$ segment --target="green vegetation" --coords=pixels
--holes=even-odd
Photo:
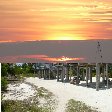
[[[6,91],[8,82],[7,83],[7,79],[5,77],[1,77],[1,89],[2,91]]]
[[[28,63],[24,63],[21,65],[14,64],[8,63],[2,63],[1,66],[1,78],[2,76],[1,81],[1,90],[4,91],[7,89],[7,83],[8,85],[7,79],[13,79],[11,80],[18,79],[19,80],[25,77],[33,77],[34,75],[34,70],[33,65],[35,64]]]
[[[33,105],[34,104],[30,104],[28,103],[23,101],[19,101],[7,100],[8,101],[3,101],[1,106],[2,110],[2,112],[51,112],[46,108],[45,108]]]
[[[112,64],[109,64],[109,77],[112,78]]]
[[[38,88],[35,86],[31,84],[29,85],[33,86],[37,91],[36,94],[34,96],[24,100],[25,101],[21,101],[15,100],[17,101],[11,100],[2,100],[1,106],[2,110],[1,108],[2,111],[0,112],[53,112],[55,108],[56,104],[56,100],[54,98],[53,94],[46,89],[42,87]]]
[[[26,73],[28,74],[25,73],[23,73],[19,75],[20,80],[21,79],[25,77],[35,77],[35,74],[31,73]]]
[[[50,92],[46,89],[42,87],[41,87],[36,90],[38,91],[37,96],[41,97],[40,98],[44,97],[42,98],[48,99],[52,96],[53,96],[52,92]]]
[[[68,73],[70,77],[70,81],[71,79],[71,77],[74,76],[74,72],[73,67],[70,66],[69,69]]]
[[[53,93],[48,91],[48,90],[43,87],[39,87],[41,88],[37,88],[37,92],[36,97],[38,97],[40,100],[40,105],[43,107],[45,112],[47,112],[45,110],[47,110],[49,112],[53,112],[53,110],[55,110],[56,103],[57,103],[55,98],[54,100],[54,96]]]
[[[3,77],[9,75],[7,73],[9,68],[8,64],[2,64],[1,67],[1,74]]]
[[[6,78],[8,74],[7,73],[8,69],[8,65],[6,64],[2,64],[1,69],[1,91],[6,91],[8,82],[7,83],[7,78]]]
[[[44,88],[40,87],[42,88],[35,88],[37,91],[36,95],[27,99],[24,101],[19,101],[5,100],[5,102],[2,98],[2,112],[16,112],[14,111],[19,112],[52,112],[54,109],[55,100],[53,98],[53,94]],[[8,81],[10,82],[11,80],[15,80],[15,79],[19,81],[20,80],[24,78],[25,77],[35,77],[34,72],[35,74],[35,68],[32,66],[35,64],[27,63],[23,63],[22,65],[14,64],[6,63],[8,64],[2,63],[1,68],[1,72],[2,70],[1,74],[2,78],[1,76],[1,89],[2,91],[6,91],[7,87]],[[33,86],[35,85],[30,85]],[[3,94],[2,95],[3,97]]]
[[[35,64],[28,63],[24,63],[21,65],[14,64],[6,63],[8,64],[2,63],[1,68],[2,69],[1,72],[2,76],[8,76],[6,77],[10,76],[8,75],[15,76],[22,74],[34,74],[34,70],[33,65]]]
[[[74,99],[70,99],[67,104],[66,111],[64,112],[97,112],[97,111],[92,109],[91,107],[86,105],[86,104],[79,101],[75,101]]]

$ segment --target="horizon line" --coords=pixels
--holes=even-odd
[[[21,42],[19,43],[24,42],[32,42],[45,41],[97,41],[108,40],[112,40],[112,39],[84,39],[74,40],[76,39],[72,40],[50,40],[52,39],[48,40],[42,40],[44,39],[40,40],[31,40],[19,41],[14,41],[10,40],[6,41],[0,41],[0,45],[2,43],[17,43]]]

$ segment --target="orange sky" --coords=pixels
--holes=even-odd
[[[0,0],[0,42],[7,42],[24,41],[45,40],[77,40],[98,39],[112,39],[112,1],[110,0],[96,0],[98,1],[92,0],[41,0]]]

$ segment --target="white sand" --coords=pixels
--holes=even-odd
[[[34,88],[31,88],[33,87],[29,85],[24,83],[21,83],[17,84],[12,84],[14,85],[10,84],[8,86],[8,90],[7,88],[8,91],[9,92],[4,94],[4,98],[2,99],[7,100],[23,100],[28,98],[32,96],[34,96],[35,92]]]
[[[112,87],[111,89],[96,91],[95,89],[83,87],[81,86],[77,86],[67,83],[58,82],[55,80],[46,80],[35,78],[28,78],[27,77],[26,82],[29,82],[39,87],[43,87],[54,93],[54,94],[58,99],[59,102],[58,105],[56,112],[64,112],[66,104],[69,99],[74,99],[80,101],[82,101],[88,105],[93,107],[98,108],[99,111],[104,112],[112,112]]]

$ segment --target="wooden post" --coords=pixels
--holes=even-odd
[[[69,68],[69,73],[70,80],[71,82],[71,77],[72,73],[71,75],[72,68],[71,64]]]
[[[43,77],[45,80],[45,71],[44,73],[45,69],[43,69]]]
[[[61,83],[63,79],[62,78],[62,74],[63,76],[62,71],[62,66],[60,72],[61,77],[60,75],[61,79]]]
[[[77,65],[77,75],[76,84],[79,84],[79,67]]]
[[[39,78],[41,78],[41,70],[39,68]]]
[[[49,79],[50,81],[50,69],[48,69]]]
[[[64,82],[64,64],[62,67],[62,72],[61,81]]]
[[[46,69],[45,68],[43,73],[44,75],[44,79],[46,79]]]
[[[102,72],[103,70],[102,75],[102,82],[106,81],[105,80],[105,65],[103,65],[103,69]]]
[[[34,66],[34,74],[36,74],[36,65],[32,65]]]
[[[41,70],[41,79],[42,77],[42,68]]]
[[[85,70],[83,66],[83,71],[82,78],[83,82],[85,79]]]
[[[92,83],[92,69],[93,68],[89,67],[89,71],[90,83]]]
[[[37,76],[39,79],[39,75],[40,73],[39,74],[40,70],[39,69],[37,72]]]
[[[44,69],[42,69],[42,79],[44,74]]]
[[[86,65],[86,86],[88,86],[88,67]]]
[[[47,79],[47,69],[45,69],[45,79]]]
[[[106,74],[107,86],[107,90],[109,87],[109,83],[108,80],[109,82],[108,70],[108,64],[106,64]]]
[[[66,81],[64,80],[66,73],[66,66],[67,65],[63,66],[63,81]]]
[[[99,63],[96,63],[96,91],[99,91],[99,80],[100,68]]]
[[[42,69],[40,69],[40,78],[42,78]]]
[[[88,67],[88,80],[90,80],[90,67]]]
[[[59,68],[57,66],[57,81],[59,81]]]
[[[69,81],[69,77],[68,70],[68,66],[66,66],[66,81]]]

